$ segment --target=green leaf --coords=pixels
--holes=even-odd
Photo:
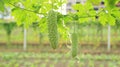
[[[102,16],[101,17],[100,15],[99,20],[102,25],[105,25],[107,21],[107,18],[106,17],[108,16],[104,15]]]
[[[5,4],[6,3],[7,3],[11,1],[12,0],[3,0]]]
[[[46,18],[44,17],[39,19],[39,24],[40,32],[43,32],[41,33],[46,32],[47,32],[47,27]]]
[[[84,9],[82,4],[75,4],[71,7],[75,10],[83,10]]]
[[[93,7],[92,2],[91,4],[88,0],[84,5],[84,7],[86,10],[93,9]]]
[[[88,18],[80,18],[79,21],[81,23],[87,22],[88,20]]]
[[[105,0],[105,4],[107,8],[112,9],[116,7],[116,2],[119,0]]]
[[[17,23],[17,25],[21,26],[19,25],[24,24],[24,25],[27,29],[33,22],[37,22],[39,18],[37,14],[32,12],[30,12],[17,8],[15,8],[12,12],[12,14],[14,17]]]
[[[102,0],[87,0],[90,2],[94,5],[99,5],[101,1]]]
[[[4,12],[5,7],[4,6],[4,1],[0,0],[0,11]]]
[[[103,25],[106,25],[104,24],[109,23],[111,25],[115,25],[115,21],[116,19],[112,16],[110,15],[112,14],[103,14],[105,15],[101,15],[99,18],[100,23]]]
[[[84,3],[86,4],[74,4],[72,7],[73,9],[79,11],[76,13],[80,16],[89,15],[92,14],[90,13],[95,14],[95,11],[93,11],[93,5],[89,2]]]
[[[111,13],[116,16],[114,17],[120,18],[120,11],[118,10],[114,11]]]
[[[59,0],[57,1],[58,5],[59,6],[60,6],[65,3],[68,3],[66,1],[68,0]]]
[[[73,20],[71,16],[67,15],[68,16],[64,16],[63,21],[64,19],[65,23],[70,22]]]
[[[108,14],[107,20],[108,18],[108,23],[111,25],[115,25],[115,21],[116,23],[115,19],[116,20],[113,16],[109,15]]]
[[[89,15],[93,15],[91,16],[96,15],[96,11],[94,10],[90,10],[89,13]]]

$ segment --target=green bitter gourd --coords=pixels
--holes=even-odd
[[[55,11],[51,10],[48,12],[48,18],[47,19],[48,23],[47,21],[48,27],[48,35],[50,43],[50,44],[54,50],[55,49],[56,49],[58,45],[58,32],[57,28],[58,30],[57,25],[57,15]]]

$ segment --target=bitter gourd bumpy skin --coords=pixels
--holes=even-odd
[[[72,45],[72,52],[71,50],[72,54],[72,57],[76,57],[77,55],[78,50],[77,52],[78,46],[78,34],[75,32],[74,31],[71,35]]]
[[[48,12],[47,22],[48,28],[48,35],[50,43],[50,44],[54,50],[55,49],[58,47],[58,33],[57,20],[57,13],[55,11],[51,10]]]

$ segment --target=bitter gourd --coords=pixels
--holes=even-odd
[[[48,12],[47,22],[48,21],[47,23],[48,27],[48,35],[50,43],[50,44],[54,50],[55,49],[56,49],[58,45],[58,34],[57,21],[57,13],[55,11],[51,10]]]

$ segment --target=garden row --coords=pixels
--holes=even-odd
[[[108,55],[104,54],[98,55],[84,54],[80,54],[76,57],[78,58],[71,58],[71,54],[69,53],[65,54],[53,53],[31,53],[33,52],[25,53],[27,52],[17,53],[18,52],[14,53],[5,53],[7,52],[3,53],[1,51],[0,56],[0,66],[3,67],[62,67],[60,66],[65,67],[119,67],[120,65],[120,56],[118,55],[112,55],[114,54]]]

